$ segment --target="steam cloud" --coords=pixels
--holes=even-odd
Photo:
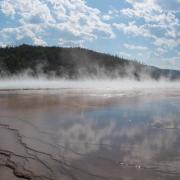
[[[137,90],[150,89],[154,90],[165,89],[179,89],[180,87],[180,83],[175,81],[176,82],[171,82],[164,80],[157,81],[149,80],[141,81],[137,81],[129,79],[87,79],[71,80],[54,78],[52,79],[48,79],[44,77],[40,77],[36,78],[25,76],[26,77],[23,76],[19,77],[15,77],[0,79],[0,90],[25,90],[30,89],[34,90],[43,89],[61,89],[92,90],[114,91],[118,91]]]

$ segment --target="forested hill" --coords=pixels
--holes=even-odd
[[[22,45],[17,47],[12,47],[0,48],[0,77],[15,75],[23,73],[26,73],[31,76],[45,75],[48,77],[60,77],[73,79],[82,78],[117,78],[122,77],[133,78],[138,80],[148,78],[150,77],[154,79],[164,78],[168,78],[174,80],[180,79],[180,71],[172,70],[165,70],[150,66],[144,65],[135,61],[131,61],[126,59],[115,56],[110,55],[96,52],[90,50],[79,48],[72,48],[50,47],[32,46],[26,45]]]

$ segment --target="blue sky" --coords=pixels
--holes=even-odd
[[[180,0],[0,0],[0,46],[13,45],[19,45],[23,43],[29,44],[49,46],[80,46],[86,48],[121,56],[131,59],[135,59],[146,64],[154,65],[163,68],[170,68],[180,70]]]

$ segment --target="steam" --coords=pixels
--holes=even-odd
[[[40,77],[36,78],[25,76],[21,76],[23,77],[15,77],[0,79],[0,90],[31,90],[47,89],[51,90],[60,89],[87,90],[91,90],[98,91],[96,90],[107,91],[124,91],[133,90],[131,91],[138,90],[145,90],[149,89],[153,90],[168,89],[180,89],[180,82],[170,82],[166,80],[154,81],[153,80],[137,81],[129,79],[85,79],[71,80],[54,78],[50,79],[44,77]]]

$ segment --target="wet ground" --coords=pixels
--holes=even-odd
[[[0,91],[0,180],[16,180],[20,179],[47,180],[70,180],[72,179],[85,180],[99,179],[106,180],[178,180],[180,179],[180,90],[162,90],[128,92],[110,91],[86,92],[78,90],[74,90],[35,91]]]

